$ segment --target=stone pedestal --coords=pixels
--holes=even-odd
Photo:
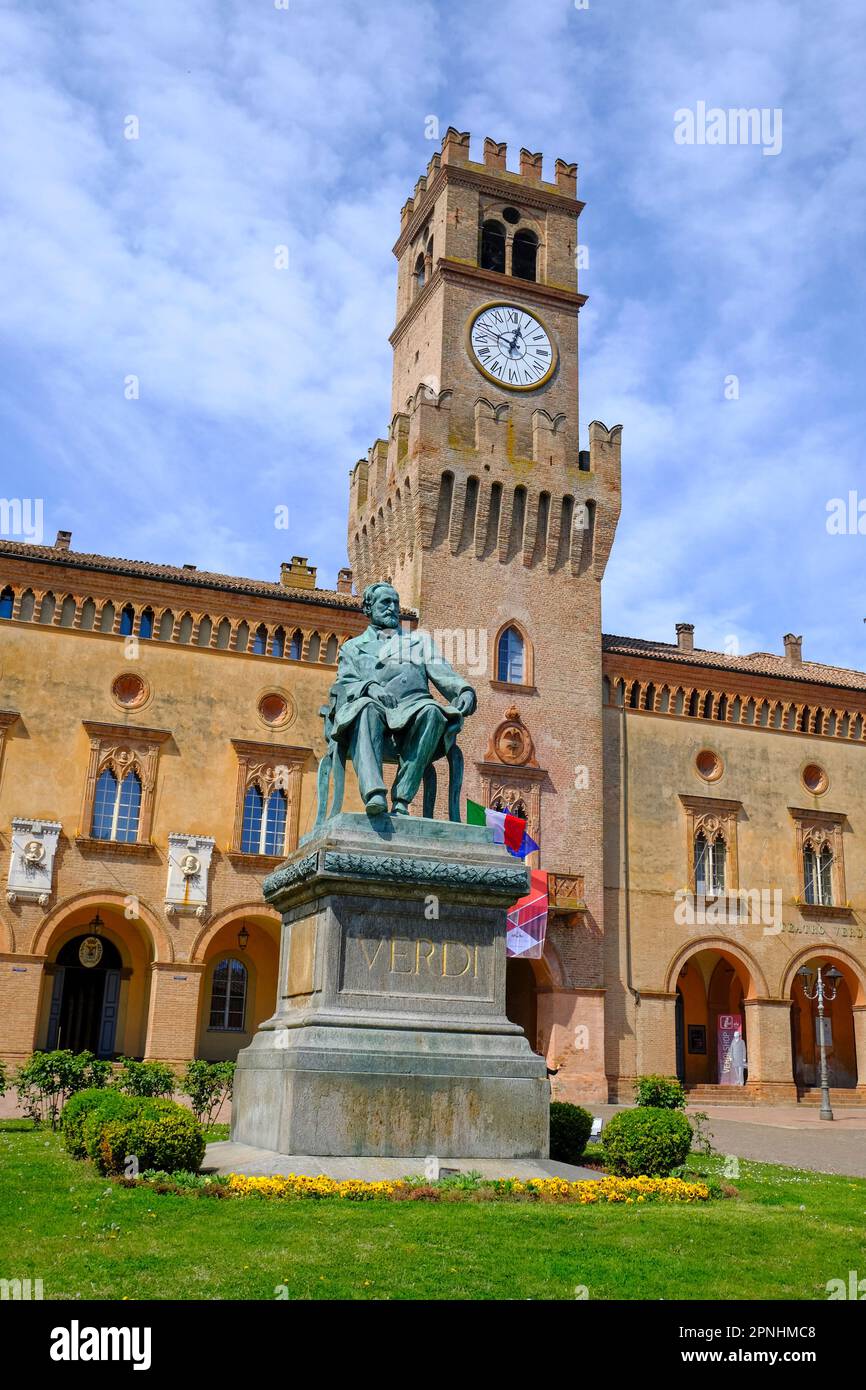
[[[283,914],[277,1010],[239,1055],[233,1105],[232,1140],[290,1155],[405,1157],[429,1154],[495,1158],[548,1156],[549,1089],[544,1059],[533,1052],[521,1029],[505,1017],[505,909],[527,890],[527,870],[493,842],[488,829],[426,819],[342,814],[327,820],[264,884],[265,898]]]

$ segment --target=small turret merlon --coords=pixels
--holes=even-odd
[[[484,141],[484,163],[487,167],[502,171],[506,171],[507,144],[496,142],[487,136]]]

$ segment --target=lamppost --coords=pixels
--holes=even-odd
[[[820,1119],[833,1121],[834,1117],[830,1102],[826,1039],[824,1023],[825,1011],[824,1006],[825,1000],[829,1003],[835,999],[837,990],[837,981],[843,978],[840,972],[832,965],[826,966],[822,977],[822,967],[817,965],[814,985],[812,973],[805,964],[798,972],[801,978],[804,995],[809,1001],[818,1000],[818,1041],[820,1057],[820,1074],[821,1098]]]

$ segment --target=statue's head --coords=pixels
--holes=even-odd
[[[384,581],[368,585],[364,590],[362,600],[362,611],[369,617],[372,624],[378,628],[398,628],[400,621],[400,600],[397,591],[390,583]]]

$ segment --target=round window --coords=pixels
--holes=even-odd
[[[129,709],[139,707],[147,700],[149,692],[147,682],[139,674],[131,672],[124,672],[116,677],[111,686],[111,693],[115,702],[123,708]]]
[[[801,775],[803,784],[807,791],[814,795],[819,795],[826,791],[829,784],[829,779],[824,769],[815,763],[810,763],[803,770]]]
[[[695,768],[701,778],[707,782],[718,780],[723,773],[724,767],[721,757],[710,749],[704,749],[699,752],[695,760]]]

